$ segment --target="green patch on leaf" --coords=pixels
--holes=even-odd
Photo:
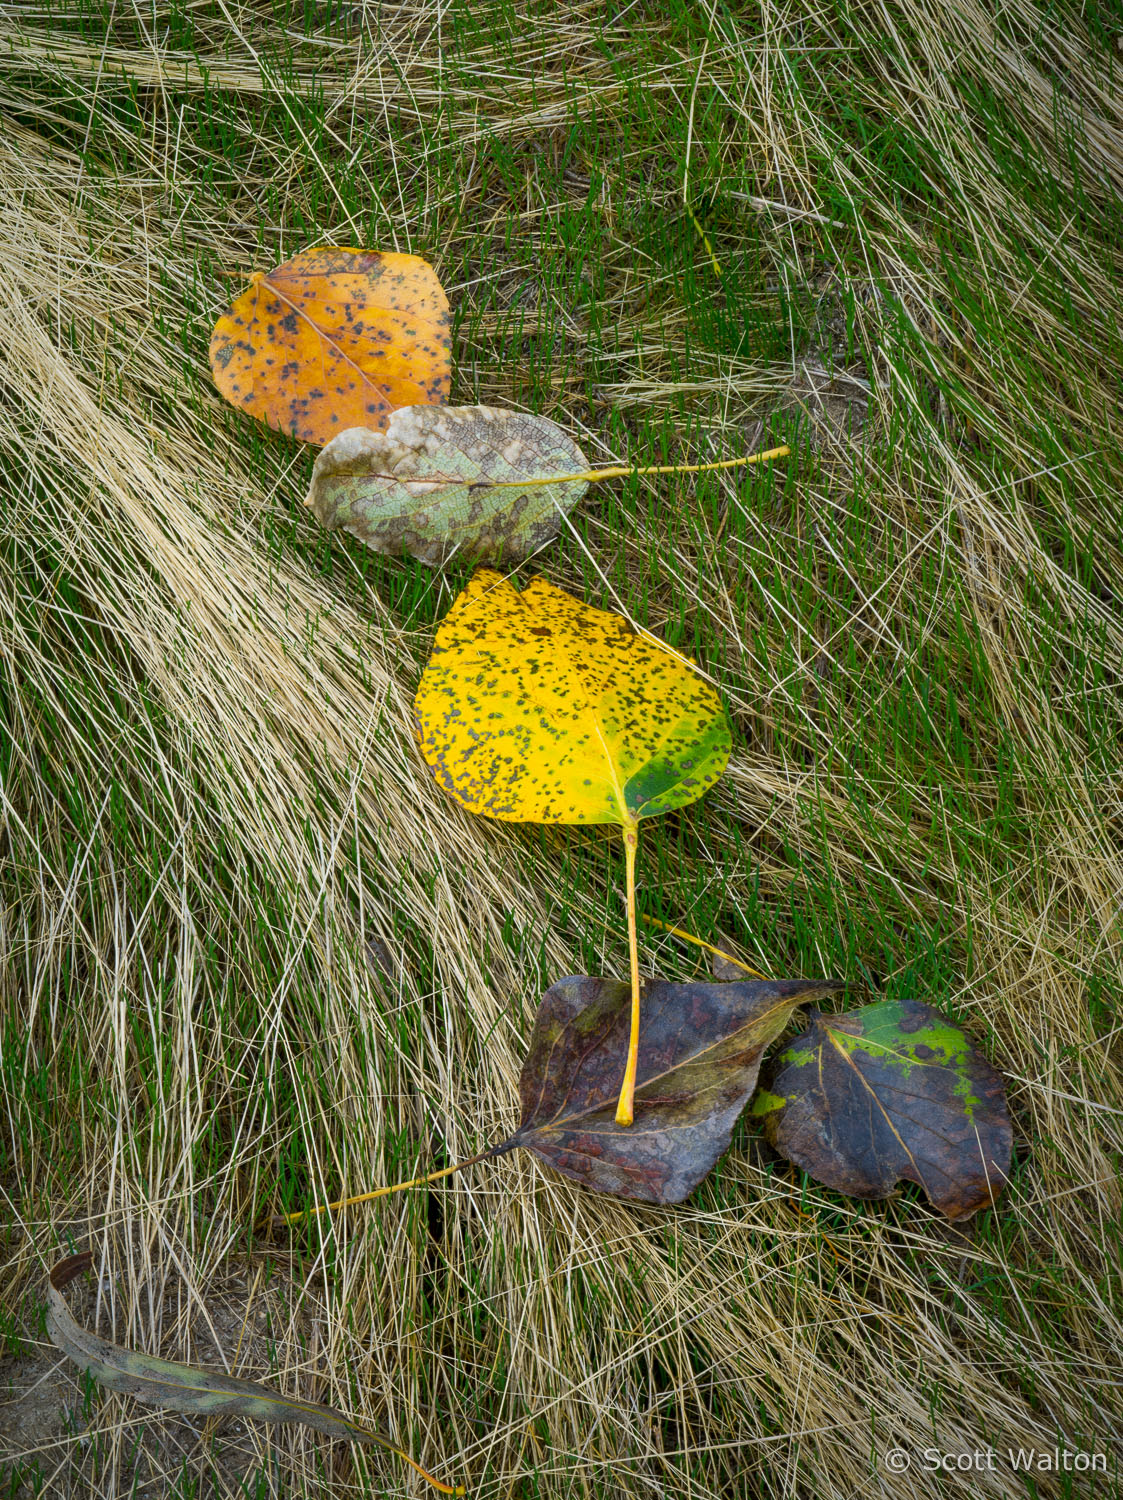
[[[583,453],[556,424],[543,417],[482,406],[405,405],[389,417],[385,432],[356,427],[341,432],[317,457],[307,504],[326,527],[346,530],[374,549],[393,556],[412,556],[433,567],[453,559],[516,563],[552,540],[588,487],[586,480],[562,478],[552,485],[539,482],[552,476],[579,475],[589,467]]]
[[[782,1108],[787,1102],[786,1098],[771,1092],[765,1089],[761,1089],[754,1098],[752,1105],[751,1114],[757,1117],[763,1116],[775,1110]]]
[[[776,1149],[827,1186],[864,1199],[886,1198],[901,1179],[916,1182],[950,1219],[964,1219],[995,1199],[1008,1177],[1012,1137],[1001,1076],[970,1045],[964,1033],[942,1014],[916,1001],[879,1002],[842,1015],[816,1017],[807,1031],[778,1055],[769,1090],[753,1105]]]

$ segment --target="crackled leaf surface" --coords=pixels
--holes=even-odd
[[[688,663],[653,640],[635,633],[619,615],[592,607],[537,577],[521,593],[496,571],[481,568],[454,603],[437,631],[431,658],[419,686],[415,706],[421,749],[439,783],[471,811],[504,820],[565,824],[618,824],[623,826],[694,802],[722,775],[730,753],[730,729],[719,697]]]
[[[312,444],[325,444],[350,427],[384,428],[394,408],[447,401],[451,382],[450,323],[447,299],[431,266],[419,257],[344,247],[328,247],[305,251],[256,280],[217,321],[210,343],[210,363],[217,387],[231,403],[279,430]]]
[[[563,518],[589,487],[584,480],[507,489],[507,482],[587,471],[588,464],[581,451],[556,424],[546,418],[482,406],[456,407],[422,405],[394,411],[384,433],[356,427],[335,437],[316,459],[307,503],[326,527],[344,529],[375,549],[393,556],[409,555],[436,567],[454,555],[465,560],[518,562],[556,536]]]
[[[935,1206],[953,1220],[964,1219],[993,1201],[1007,1181],[1012,1138],[1001,1075],[971,1048],[963,1032],[933,1007],[908,1000],[872,1004],[845,1014],[821,1016],[776,1059],[776,1075],[754,1103],[753,1113],[763,1117],[768,1136],[778,1151],[827,1186],[867,1200],[887,1197],[902,1178],[920,1185]]]
[[[397,1454],[437,1488],[450,1495],[464,1491],[441,1485],[385,1438],[330,1406],[289,1397],[255,1382],[228,1376],[219,1371],[165,1360],[112,1343],[82,1327],[70,1312],[63,1295],[67,1286],[91,1266],[93,1257],[88,1250],[59,1262],[51,1269],[47,1290],[47,1331],[55,1346],[98,1383],[147,1405],[210,1417],[237,1416],[268,1422],[291,1422],[308,1426],[330,1437],[377,1444]]]
[[[629,1033],[630,990],[626,982],[580,976],[559,980],[543,997],[520,1082],[522,1116],[519,1128],[501,1150],[523,1146],[567,1176],[600,1191],[656,1203],[678,1203],[700,1183],[730,1144],[732,1129],[755,1086],[763,1051],[784,1029],[794,1008],[839,990],[842,985],[824,980],[750,981],[722,984],[649,981],[644,986],[633,1126],[622,1127],[615,1120],[621,1058]]]

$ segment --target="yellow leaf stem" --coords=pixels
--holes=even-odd
[[[441,1179],[467,1167],[502,1154],[505,1145],[488,1149],[462,1161],[428,1174],[344,1199],[279,1216],[277,1221],[286,1224],[297,1224],[305,1219],[350,1207]]]
[[[640,1022],[640,981],[639,977],[635,871],[638,842],[638,824],[634,823],[623,827],[626,864],[626,893],[629,945],[631,996],[631,1022],[626,1066],[616,1113],[616,1123],[622,1126],[631,1126],[634,1118],[634,1094],[637,1071]]]
[[[635,468],[627,466],[615,467],[509,481],[487,481],[487,487],[494,488],[535,486],[577,481],[592,483],[616,478],[651,475],[700,473],[746,466],[785,456],[791,452],[787,444],[775,448],[743,457],[694,465],[667,465]]]
[[[721,958],[761,980],[768,981],[769,977],[737,958],[685,929],[680,928],[643,913],[640,920],[705,950],[716,956]]]

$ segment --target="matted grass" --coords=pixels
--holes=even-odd
[[[11,1494],[266,1497],[418,1494],[422,1485],[396,1460],[294,1430],[164,1420],[55,1372],[41,1321],[43,1270],[61,1250],[92,1243],[105,1278],[82,1312],[113,1337],[176,1358],[214,1362],[382,1424],[421,1462],[481,1497],[1086,1495],[1115,1493],[1120,1426],[1121,843],[1123,128],[1118,14],[1110,7],[934,0],[799,7],[354,4],[98,3],[5,6],[0,30],[0,445],[4,461],[0,971],[4,1327],[13,1400],[0,1411]],[[789,440],[793,457],[767,470],[598,486],[559,545],[529,567],[691,650],[725,693],[737,731],[731,772],[705,802],[660,823],[642,850],[642,909],[731,945],[769,974],[847,976],[853,995],[914,996],[946,1008],[1008,1075],[1017,1132],[1014,1178],[998,1209],[950,1232],[915,1193],[868,1206],[825,1192],[774,1161],[750,1128],[686,1207],[660,1211],[591,1196],[518,1155],[266,1242],[248,1233],[256,1214],[366,1189],[473,1153],[512,1127],[518,1071],[539,992],[562,973],[626,973],[621,861],[613,831],[550,832],[474,821],[437,793],[411,744],[410,699],[433,626],[462,582],[325,535],[301,507],[312,455],[224,407],[208,380],[205,343],[216,312],[252,271],[319,242],[408,249],[432,259],[456,308],[454,399],[528,407],[561,421],[595,462],[695,462]],[[1012,1473],[1007,1447],[1104,1453],[1108,1476]],[[696,954],[648,929],[642,962],[668,978],[697,973]],[[999,1449],[994,1470],[930,1472],[920,1454]],[[35,1381],[57,1398],[24,1422]],[[904,1476],[882,1462],[891,1447],[914,1455]]]

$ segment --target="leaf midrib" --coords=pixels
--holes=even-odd
[[[790,1000],[779,1000],[766,1011],[746,1022],[737,1031],[726,1033],[723,1037],[694,1053],[678,1059],[669,1067],[658,1073],[649,1076],[636,1086],[636,1097],[640,1100],[644,1089],[670,1076],[680,1068],[695,1063],[722,1046],[744,1030],[762,1023],[777,1010],[787,1006],[789,1012],[810,998],[801,996]],[[554,1128],[563,1128],[571,1122],[580,1120],[611,1107],[613,1100],[607,1097],[604,1102],[589,1106],[570,1115],[559,1114],[547,1121],[529,1126],[527,1131],[541,1131]],[[555,1043],[553,1051],[562,1037],[575,1022],[571,1021],[566,1024]],[[516,1133],[516,1138],[524,1134],[521,1128]],[[761,1051],[768,1045],[766,1041],[761,1047]],[[628,1135],[634,1133],[629,1127]]]
[[[373,389],[381,390],[373,376],[366,371],[297,303],[292,300],[267,275],[255,284],[259,297],[261,287],[267,285],[272,293],[299,317],[304,320],[315,333],[323,345],[332,350],[334,354],[356,372],[366,385]],[[394,309],[378,307],[377,311],[388,312]],[[410,380],[409,383],[421,389],[416,381]]]

